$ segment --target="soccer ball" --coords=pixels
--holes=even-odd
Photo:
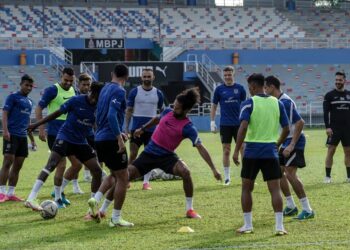
[[[40,213],[42,217],[42,218],[47,219],[51,219],[55,217],[57,213],[58,209],[58,208],[55,202],[50,200],[45,200],[47,201],[43,201],[40,205],[42,208],[41,212]]]

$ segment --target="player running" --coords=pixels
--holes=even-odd
[[[135,88],[130,91],[128,98],[127,108],[125,121],[126,125],[126,133],[129,134],[129,124],[132,115],[133,120],[131,130],[130,148],[129,165],[136,159],[139,149],[142,145],[147,146],[150,140],[155,127],[150,128],[145,131],[139,138],[133,136],[136,129],[137,129],[157,115],[157,110],[162,111],[164,104],[164,100],[163,93],[158,89],[154,87],[152,83],[155,79],[153,71],[154,70],[146,68],[148,69],[143,69],[141,78],[143,84]],[[143,190],[151,190],[150,182],[151,172],[144,175],[143,186]]]
[[[25,75],[21,77],[20,90],[17,92],[9,95],[6,100],[3,109],[2,121],[3,131],[3,156],[4,154],[3,164],[0,173],[0,203],[7,201],[22,201],[24,200],[15,195],[15,190],[19,177],[19,173],[23,165],[25,159],[28,155],[27,128],[30,122],[30,117],[32,109],[32,101],[28,96],[32,90],[34,81],[32,77]],[[8,182],[8,190],[6,193],[6,185]]]
[[[280,86],[281,84],[278,78],[269,75],[265,80],[265,90],[266,94],[271,95],[279,99],[285,107],[288,119],[290,132],[285,142],[283,143],[279,152],[279,160],[282,171],[282,176],[280,184],[281,185],[281,189],[286,198],[287,205],[283,211],[283,216],[290,216],[297,215],[298,210],[290,191],[288,181],[292,186],[294,191],[298,197],[303,208],[301,213],[295,218],[301,220],[308,219],[314,217],[314,211],[311,209],[308,198],[306,196],[303,184],[297,174],[297,170],[306,166],[305,161],[304,152],[306,140],[303,131],[304,121],[298,112],[294,101],[286,94],[281,91]]]
[[[245,147],[243,157],[243,163],[241,172],[242,184],[242,193],[241,200],[244,220],[244,224],[241,228],[237,229],[237,233],[245,234],[253,232],[252,216],[252,194],[256,177],[261,169],[264,181],[266,181],[271,196],[273,209],[274,209],[276,223],[275,225],[276,235],[282,235],[287,234],[283,225],[283,203],[280,186],[280,179],[282,175],[278,160],[278,153],[277,149],[287,137],[289,132],[288,119],[283,104],[274,97],[268,96],[264,94],[264,76],[261,74],[253,74],[247,78],[249,90],[252,97],[242,103],[240,116],[241,124],[239,128],[236,145],[233,156],[233,161],[237,166],[239,163],[239,151],[244,141]],[[283,129],[279,136],[280,125]]]
[[[91,87],[91,93],[85,95],[75,96],[61,106],[58,110],[34,124],[30,125],[28,129],[32,130],[41,125],[60,116],[60,115],[68,113],[67,119],[59,130],[50,155],[48,162],[39,175],[34,185],[30,194],[25,202],[25,206],[34,210],[42,210],[36,198],[39,191],[49,175],[57,166],[63,157],[69,156],[73,155],[89,169],[93,177],[91,185],[91,190],[93,194],[97,191],[101,183],[101,179],[102,171],[98,162],[94,151],[87,142],[86,138],[95,122],[95,116],[96,106],[100,92],[103,87],[102,83],[93,83]],[[59,208],[63,208],[63,202],[58,200],[56,202]]]
[[[215,122],[216,111],[217,109],[217,105],[220,104],[220,136],[222,145],[223,153],[223,158],[224,176],[225,180],[224,184],[229,185],[231,180],[230,175],[230,156],[232,139],[233,137],[236,142],[239,125],[239,114],[241,102],[246,99],[246,92],[242,85],[235,83],[234,78],[235,70],[232,66],[228,66],[223,70],[225,83],[216,87],[213,98],[210,116],[211,120],[210,127],[211,127],[211,131],[215,133],[217,129]]]

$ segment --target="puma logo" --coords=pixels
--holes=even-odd
[[[157,71],[161,72],[164,76],[165,77],[166,77],[166,73],[165,72],[167,68],[167,67],[166,65],[164,69],[162,69],[158,66],[156,66],[156,71]]]

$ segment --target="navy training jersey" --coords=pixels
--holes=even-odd
[[[263,143],[249,142],[245,142],[244,152],[243,157],[246,158],[263,159],[278,158],[278,151],[276,143]],[[249,99],[243,102],[242,104],[240,116],[240,121],[246,120],[249,124],[251,114],[252,114],[253,110],[253,101],[250,97]],[[284,106],[281,101],[278,101],[279,104],[280,118],[279,122],[281,127],[288,126],[288,120]],[[268,95],[258,95],[263,97]]]
[[[89,103],[87,95],[79,95],[71,98],[60,107],[60,111],[63,113],[68,113],[67,118],[64,122],[59,131],[56,138],[58,140],[63,140],[75,144],[87,144],[86,136],[87,138],[90,132],[94,125],[95,121],[95,116],[96,106]]]
[[[124,88],[117,83],[106,83],[106,84],[101,91],[98,102],[97,107],[96,119],[97,129],[95,135],[95,141],[117,140],[117,136],[119,135],[123,125],[125,116],[126,102],[126,92]]]
[[[229,126],[239,126],[240,122],[239,120],[240,106],[243,101],[246,100],[246,92],[243,86],[237,83],[233,84],[235,85],[229,86],[222,84],[216,87],[213,98],[212,103],[216,104],[220,103],[220,115],[221,113],[220,121],[220,125]]]
[[[283,93],[282,93],[279,98],[279,99],[283,104],[285,108],[286,112],[289,122],[289,126],[290,132],[287,138],[283,144],[282,143],[282,148],[286,148],[290,143],[294,134],[295,127],[295,123],[302,119],[300,115],[297,110],[296,104],[294,102],[287,94]],[[303,132],[302,132],[295,146],[296,149],[300,149],[302,150],[305,148],[306,140]]]
[[[10,135],[14,135],[22,137],[27,137],[27,129],[30,122],[30,117],[32,109],[32,100],[28,97],[21,94],[19,91],[15,93],[11,94],[7,97],[4,105],[3,110],[8,112],[8,128]]]

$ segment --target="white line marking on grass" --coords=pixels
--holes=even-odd
[[[271,243],[271,244],[266,243],[265,245],[264,243],[250,244],[235,245],[229,246],[221,246],[209,248],[182,248],[178,250],[207,250],[228,249],[233,249],[254,248],[273,248],[290,247],[294,247],[313,246],[334,245],[350,245],[350,240],[345,240],[343,241],[327,241],[307,242],[287,243],[275,244]]]

